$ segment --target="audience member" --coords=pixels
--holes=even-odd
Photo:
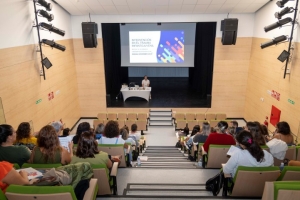
[[[27,146],[31,145],[34,146],[37,144],[37,138],[32,136],[31,134],[31,130],[30,125],[28,122],[22,122],[18,127],[16,134],[17,134],[15,144],[23,144]]]
[[[293,145],[294,143],[294,139],[292,134],[291,133],[290,127],[288,123],[284,121],[280,122],[278,122],[276,126],[276,129],[274,133],[273,138],[276,138],[281,140],[287,143],[287,145]]]
[[[105,127],[103,123],[99,123],[101,124],[98,124],[95,130],[95,135],[97,140],[101,138],[103,136],[103,132]]]
[[[0,127],[0,161],[6,161],[12,163],[16,163],[20,166],[24,165],[22,164],[28,161],[30,157],[30,151],[27,147],[22,145],[18,146],[14,146],[13,143],[16,139],[16,133],[13,129],[12,126],[5,124],[1,124]]]
[[[197,144],[200,143],[204,143],[209,135],[211,131],[211,128],[209,123],[207,122],[203,122],[202,126],[202,130],[201,132],[196,134],[193,138],[193,142]]]
[[[89,131],[90,129],[91,128],[89,123],[87,122],[83,122],[79,124],[77,128],[76,133],[72,140],[74,144],[77,144],[80,137],[81,133],[85,131]]]
[[[243,130],[243,128],[238,126],[238,122],[234,120],[230,122],[230,127],[234,127],[235,129],[235,134],[236,134]]]
[[[238,166],[258,167],[262,167],[273,166],[274,162],[274,159],[272,155],[266,151],[262,149],[258,143],[254,139],[252,135],[253,134],[248,131],[244,130],[238,134],[236,135],[236,139],[242,149],[238,149],[232,154],[230,158],[224,166],[222,171],[226,174],[231,174],[233,178],[234,177]]]
[[[228,123],[225,121],[220,121],[215,128],[216,128],[216,133],[210,133],[203,146],[204,150],[208,153],[209,147],[210,144],[221,145],[235,145],[236,143],[234,139],[231,135],[226,134],[226,131],[228,127]]]
[[[54,121],[56,122],[52,122],[51,124],[54,128],[58,136],[61,135],[61,131],[63,130],[63,124],[59,121]]]
[[[76,155],[72,157],[71,164],[74,164],[80,162],[88,162],[91,164],[105,164],[108,168],[112,168],[112,163],[108,156],[108,154],[104,152],[98,150],[98,145],[95,139],[94,140],[94,135],[92,131],[86,131],[81,134],[81,135],[78,141],[78,147],[77,145]]]
[[[60,163],[64,165],[69,164],[73,155],[73,144],[71,141],[69,144],[69,152],[64,148],[60,146],[60,143],[55,130],[53,126],[49,125],[45,125],[40,131],[37,140],[37,145],[33,150],[30,157],[30,163],[41,164],[47,164]]]
[[[245,130],[248,130],[252,135],[255,141],[260,145],[266,145],[266,142],[264,136],[263,138],[261,127],[259,123],[253,122],[247,122],[246,125]]]
[[[195,135],[199,133],[200,129],[199,131],[198,127],[195,127],[194,125],[194,127],[190,136],[191,137],[186,138],[185,142],[186,140],[186,148],[190,150],[191,150],[191,149],[193,145],[193,139]]]
[[[66,137],[70,135],[70,129],[69,128],[65,128],[64,130],[63,128],[63,132],[62,136],[58,136],[61,137]]]
[[[136,140],[139,141],[141,137],[141,133],[137,131],[137,127],[138,128],[136,124],[132,124],[131,127],[131,131],[129,135],[130,136],[135,136]]]
[[[129,143],[133,146],[139,146],[137,145],[138,143],[135,139],[135,137],[131,138],[129,138],[129,135],[127,129],[124,127],[120,129],[120,135],[125,142],[125,143]]]
[[[262,124],[260,124],[262,132],[263,137],[264,137],[266,142],[270,141],[270,138],[268,129],[266,125]]]
[[[0,164],[0,187],[3,193],[5,193],[7,187],[11,184],[18,185],[22,185],[29,184],[28,176],[27,172],[22,170],[18,172],[13,168],[13,164],[3,161],[1,161]]]

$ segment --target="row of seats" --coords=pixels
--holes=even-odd
[[[222,113],[175,113],[173,117],[177,120],[208,120],[206,121],[216,120],[220,121],[221,120],[225,120],[227,118],[226,114]]]
[[[209,123],[211,127],[213,127],[217,126],[217,125],[220,120],[177,120],[177,118],[175,122],[176,124],[176,129],[185,129],[183,128],[188,127],[191,131],[195,125],[198,125],[202,126],[203,122],[207,122]],[[229,125],[230,121],[226,120],[225,120]]]
[[[120,128],[126,125],[130,129],[132,124],[136,124],[137,126],[137,131],[143,131],[147,130],[147,120],[126,120],[122,119],[120,120],[116,120],[119,124],[119,126]],[[101,123],[103,123],[105,126],[106,124],[109,120],[102,120],[96,119],[98,120],[94,120],[93,123],[94,128],[95,128]]]
[[[147,120],[148,118],[148,113],[98,113],[97,118],[100,120]]]

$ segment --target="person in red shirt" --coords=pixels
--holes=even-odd
[[[225,121],[220,121],[215,128],[216,128],[216,133],[210,133],[203,146],[204,150],[208,153],[209,147],[210,144],[219,145],[236,145],[236,142],[234,138],[230,135],[226,133],[226,131],[228,127],[228,123]]]
[[[18,172],[13,168],[13,164],[10,163],[5,161],[1,161],[3,162],[0,162],[0,189],[5,193],[6,188],[11,184],[20,185],[29,184],[28,176],[27,172],[22,170],[19,172]]]

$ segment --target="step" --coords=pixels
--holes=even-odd
[[[149,122],[149,126],[173,126],[173,122]]]
[[[172,113],[168,112],[150,112],[149,115],[149,117],[156,117],[154,116],[160,117],[161,116],[172,117]]]
[[[155,162],[148,162],[150,161],[144,162],[140,162],[143,164],[141,165],[146,165],[151,166],[149,165],[156,166],[173,166],[177,165],[182,166],[194,166],[195,168],[195,163],[191,162],[187,160],[185,161],[187,162],[159,162],[161,163]]]
[[[146,190],[134,189],[124,189],[125,195],[129,195],[144,196],[144,195],[151,196],[166,196],[171,197],[169,196],[174,196],[179,197],[177,196],[185,197],[208,196],[212,196],[212,193],[205,190],[204,189],[202,190],[196,189],[198,190],[176,190],[170,189],[168,190],[164,189],[158,190],[160,189],[149,190],[151,189]]]
[[[155,154],[147,153],[149,154],[145,153],[144,152],[143,156],[154,157],[164,157],[162,156],[169,157],[184,157],[184,155],[182,154],[162,154],[164,155]]]
[[[153,108],[148,110],[150,111],[148,112],[172,112],[172,109],[160,109],[162,108],[158,109]]]
[[[166,148],[177,149],[179,149],[173,146],[147,146],[147,148],[164,148],[165,149]]]
[[[164,165],[158,166],[160,165],[143,165],[143,163],[140,167],[139,165],[138,168],[146,168],[161,169],[196,169],[196,166],[179,165]]]
[[[203,184],[172,184],[152,183],[146,184],[148,183],[143,184],[143,183],[130,183],[127,185],[127,189],[172,189],[176,190],[185,189],[192,189],[196,190],[205,189],[205,185]]]
[[[168,116],[163,116],[159,117],[151,117],[150,116],[149,121],[172,121],[173,120],[172,117]]]

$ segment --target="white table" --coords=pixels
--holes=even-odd
[[[145,87],[145,88],[144,90],[141,86],[141,88],[130,88],[130,90],[127,86],[126,88],[122,88],[121,91],[123,96],[124,102],[127,98],[132,97],[139,97],[147,100],[148,102],[149,100],[151,89],[151,87]]]

